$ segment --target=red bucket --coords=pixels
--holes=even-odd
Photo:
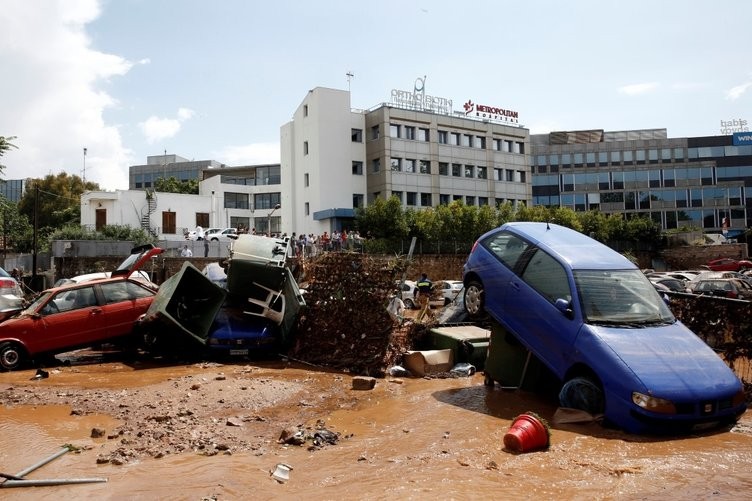
[[[504,437],[504,444],[505,448],[513,452],[520,453],[546,448],[550,445],[548,429],[539,418],[528,413],[519,415],[513,422],[512,425]]]

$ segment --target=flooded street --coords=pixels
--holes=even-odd
[[[26,476],[28,479],[105,477],[108,482],[73,485],[0,489],[0,499],[739,499],[747,496],[752,488],[752,417],[747,413],[733,430],[678,438],[635,437],[596,425],[562,425],[553,429],[549,450],[516,455],[503,450],[503,437],[515,416],[531,409],[551,421],[555,410],[555,402],[537,394],[485,388],[482,374],[456,379],[379,378],[371,391],[351,390],[351,376],[278,363],[129,366],[118,361],[51,369],[49,379],[31,380],[36,371],[0,373],[0,472],[15,474],[58,451],[63,444],[72,444],[84,450],[69,452]],[[188,409],[204,431],[215,429],[228,434],[227,416],[244,416],[223,440],[245,446],[205,456],[204,449],[190,449],[157,457],[139,453],[122,464],[97,463],[126,440],[136,452],[140,452],[138,430],[154,427],[152,414],[138,415],[141,406],[173,418]],[[313,450],[305,446],[281,445],[276,442],[282,428],[298,424],[313,427],[317,420],[340,436],[338,443]],[[157,441],[190,443],[193,426],[181,427],[178,418]],[[290,480],[281,485],[269,475],[279,462],[291,466]],[[125,420],[144,420],[134,424],[132,440],[129,434],[111,435]],[[92,427],[105,429],[105,436],[91,439]],[[88,405],[110,411],[90,414]],[[219,428],[202,428],[214,422]]]

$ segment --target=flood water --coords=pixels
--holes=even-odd
[[[752,418],[748,413],[734,430],[677,438],[634,437],[593,424],[554,427],[549,450],[516,455],[503,450],[503,437],[515,416],[530,409],[550,418],[556,409],[550,399],[526,392],[485,388],[481,373],[467,379],[379,379],[374,390],[355,392],[359,403],[350,409],[320,409],[327,428],[342,434],[339,443],[310,452],[306,447],[276,445],[277,436],[270,436],[268,452],[258,455],[240,453],[207,457],[189,453],[141,460],[123,465],[96,464],[97,451],[108,439],[90,437],[92,427],[111,429],[118,423],[105,415],[71,415],[69,407],[56,405],[14,406],[0,405],[0,473],[15,474],[58,451],[63,443],[92,448],[78,453],[70,452],[29,474],[25,478],[107,478],[107,483],[0,489],[0,499],[304,499],[682,499],[743,499],[752,493]],[[0,374],[0,387],[14,386],[20,391],[34,391],[34,384],[55,385],[62,393],[68,388],[129,388],[159,383],[167,379],[200,371],[194,365],[131,371],[119,364],[94,364],[58,374],[44,381],[30,382],[33,371]],[[258,373],[267,378],[299,380],[311,374],[305,367],[281,371],[263,367]],[[280,484],[269,475],[279,462],[291,466],[290,481]],[[307,379],[318,385],[334,384],[334,374],[318,373]]]

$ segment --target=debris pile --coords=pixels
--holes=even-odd
[[[411,345],[417,330],[424,327],[410,322],[397,326],[388,313],[386,308],[395,289],[395,283],[399,280],[407,266],[406,259],[395,258],[390,260],[354,253],[328,253],[306,263],[305,275],[307,310],[300,318],[296,336],[289,353],[292,358],[309,363],[370,376],[383,376],[387,370]]]

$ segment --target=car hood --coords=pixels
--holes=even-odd
[[[589,329],[605,350],[609,350],[625,364],[644,386],[643,390],[660,397],[686,399],[707,398],[708,394],[715,395],[725,392],[732,393],[741,388],[741,383],[731,370],[709,346],[680,322],[675,324],[641,328],[620,328],[586,325],[583,329]],[[593,350],[594,357],[600,358],[599,350]],[[618,378],[612,369],[610,378]]]

